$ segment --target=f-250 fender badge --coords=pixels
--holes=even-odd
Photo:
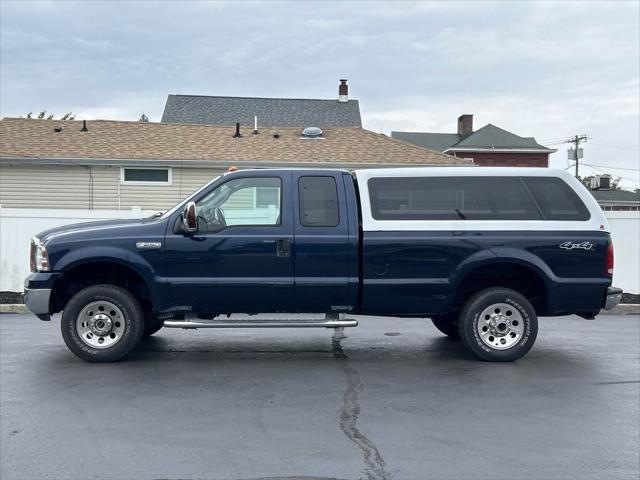
[[[136,243],[136,248],[141,249],[160,249],[163,243],[159,242],[145,242],[141,241]]]
[[[560,244],[559,247],[563,249],[570,250],[577,249],[590,250],[593,248],[594,244],[590,242],[586,241],[584,242],[576,243],[569,241],[567,241]]]

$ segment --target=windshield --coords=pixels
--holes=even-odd
[[[165,219],[171,216],[175,212],[182,208],[186,203],[201,192],[207,188],[213,183],[218,180],[222,176],[217,176],[203,186],[191,195],[186,198],[170,209],[162,214],[161,215],[155,214],[147,218],[155,218],[159,217],[160,218]]]

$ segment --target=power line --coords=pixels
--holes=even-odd
[[[636,171],[640,171],[640,169],[629,168],[621,167],[616,167],[605,165],[592,164],[588,164],[583,162],[583,166],[584,165],[595,167],[599,167],[616,170],[621,170]]]
[[[619,145],[601,142],[592,141],[594,142],[591,142],[595,145],[608,147],[609,148],[614,148],[633,151],[639,151],[640,147],[629,145]]]
[[[616,178],[622,179],[634,182],[634,183],[638,183],[639,180],[637,179],[616,175]],[[600,168],[596,167],[595,166],[583,163],[583,165],[588,166],[603,173],[608,173],[607,171]]]

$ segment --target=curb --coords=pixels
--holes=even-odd
[[[26,306],[27,305],[21,304],[0,304],[0,313],[29,313],[29,311]]]
[[[640,304],[620,304],[613,309],[608,311],[601,311],[598,315],[640,315]],[[0,313],[29,313],[29,311],[24,304],[0,304]]]
[[[600,315],[640,315],[640,304],[620,304],[613,309],[608,311],[601,311]]]

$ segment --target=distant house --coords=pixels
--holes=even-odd
[[[257,118],[258,128],[267,127],[318,127],[322,128],[335,127],[362,127],[358,100],[349,99],[347,80],[340,80],[338,99],[333,100],[325,99],[256,98],[252,97],[236,97],[185,95],[169,95],[166,103],[161,123],[189,123],[227,126],[239,123],[244,126],[253,126]]]
[[[640,191],[633,192],[622,190],[590,190],[593,196],[604,211],[640,211]]]
[[[473,130],[473,115],[464,114],[458,118],[458,133],[401,132],[391,132],[392,137],[399,140],[459,157],[471,159],[480,166],[548,167],[550,154],[557,150],[548,148],[537,143],[533,137],[522,137],[490,124],[483,127],[476,131]]]
[[[97,120],[84,122],[14,118],[0,119],[0,206],[10,208],[55,208],[120,210],[137,206],[147,210],[165,210],[232,166],[241,168],[298,166],[313,167],[364,168],[390,166],[469,165],[469,161],[409,144],[357,127],[328,127],[318,136],[318,132],[304,133],[301,127],[266,127],[253,134],[253,128],[241,128],[238,137],[235,127],[191,124],[152,123]]]

